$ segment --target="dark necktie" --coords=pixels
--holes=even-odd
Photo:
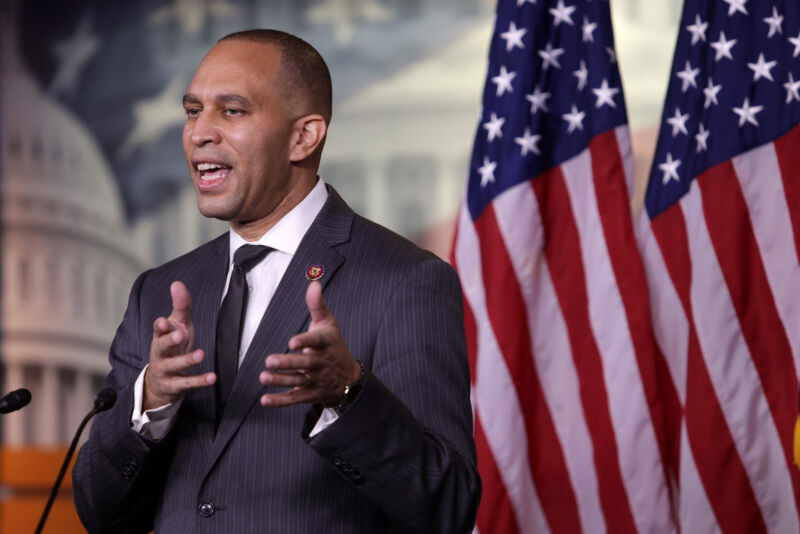
[[[247,305],[248,289],[246,277],[246,273],[262,259],[271,249],[265,246],[257,245],[243,245],[236,250],[228,289],[220,309],[217,325],[216,340],[217,404],[217,422],[219,420],[231,390],[239,366],[239,352],[243,321]]]

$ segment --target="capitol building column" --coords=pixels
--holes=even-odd
[[[41,380],[34,397],[36,409],[36,442],[47,447],[61,444],[58,434],[59,422],[58,418],[61,413],[59,398],[60,383],[58,375],[58,369],[52,365],[44,364],[41,368]]]
[[[24,430],[22,414],[20,412],[4,416],[3,424],[4,441],[8,446],[17,447],[24,445]],[[5,362],[5,378],[2,392],[9,392],[20,388],[24,383],[22,369],[20,364],[16,362]]]

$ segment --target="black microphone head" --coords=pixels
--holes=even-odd
[[[115,403],[117,397],[116,393],[113,389],[109,388],[105,388],[97,394],[94,403],[94,407],[97,412],[101,412],[110,409]]]
[[[32,397],[29,390],[22,388],[11,392],[1,399],[0,400],[0,413],[4,414],[18,410],[25,406],[30,402]]]

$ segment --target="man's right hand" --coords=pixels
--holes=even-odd
[[[142,411],[158,408],[181,399],[188,390],[213,384],[217,381],[215,373],[208,373],[201,375],[186,374],[189,369],[203,360],[205,356],[204,350],[192,350],[194,342],[194,329],[191,319],[191,298],[187,288],[182,282],[176,281],[170,286],[173,308],[169,318],[159,317],[154,322],[149,364],[144,377],[144,389]]]

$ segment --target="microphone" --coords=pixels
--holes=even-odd
[[[0,400],[0,414],[6,414],[20,409],[27,405],[31,400],[31,394],[29,390],[22,388],[24,389],[18,389],[9,393]]]
[[[116,401],[116,392],[110,388],[105,388],[96,395],[93,408],[84,418],[80,424],[72,441],[49,497],[35,532],[35,534],[41,534],[43,528],[64,476],[70,461],[73,455],[82,431],[91,418],[98,413],[109,409],[113,407]],[[30,400],[30,393],[25,390],[17,390],[27,392],[28,396],[28,400]]]

